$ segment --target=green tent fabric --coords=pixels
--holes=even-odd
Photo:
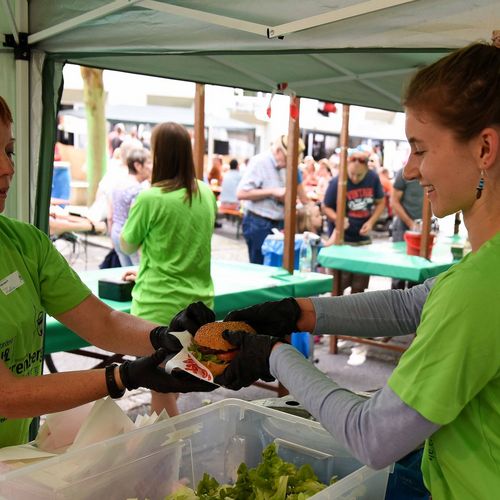
[[[35,203],[39,204],[38,214],[45,210],[52,166],[48,155],[55,137],[44,128],[55,126],[54,106],[58,99],[62,66],[65,62],[164,77],[271,92],[281,82],[287,82],[289,90],[300,96],[391,110],[401,110],[400,100],[401,90],[408,78],[418,67],[434,61],[450,50],[480,39],[489,39],[492,29],[500,29],[500,11],[497,0],[366,0],[325,0],[321,2],[298,0],[266,0],[221,2],[217,0],[88,0],[82,3],[71,0],[4,0],[0,4],[0,30],[5,34],[28,33],[27,46],[18,54],[31,53],[30,62],[19,60],[14,64],[14,50],[8,47],[0,49],[0,94],[5,95],[13,105],[19,125],[17,149],[23,151],[18,168],[18,189],[8,208],[9,214],[41,223],[40,217],[35,218]]]

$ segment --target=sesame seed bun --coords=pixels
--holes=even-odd
[[[211,349],[224,351],[234,349],[234,346],[222,337],[222,333],[226,330],[241,331],[245,331],[249,333],[257,333],[251,326],[244,322],[238,321],[229,321],[223,322],[212,322],[204,325],[198,329],[194,336],[194,341],[199,345],[211,348]]]

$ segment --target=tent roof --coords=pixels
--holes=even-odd
[[[234,0],[227,2],[212,0],[114,0],[58,1],[30,0],[30,45],[51,54],[55,59],[86,65],[171,78],[258,90],[271,91],[281,82],[287,82],[290,89],[300,96],[400,111],[400,94],[405,81],[414,70],[439,58],[449,50],[480,39],[489,39],[492,29],[500,29],[500,11],[497,0],[370,0],[324,0],[320,2],[300,0]],[[10,32],[5,20],[0,22],[3,33]]]

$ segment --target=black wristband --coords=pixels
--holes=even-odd
[[[114,399],[118,399],[122,397],[125,393],[126,388],[120,389],[117,384],[115,377],[115,369],[118,365],[114,363],[105,367],[105,374],[107,389],[110,397]]]

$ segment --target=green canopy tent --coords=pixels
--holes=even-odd
[[[500,27],[500,11],[497,0],[379,0],[325,0],[321,2],[298,0],[264,0],[223,2],[212,0],[89,0],[82,2],[67,0],[0,0],[0,29],[5,36],[4,47],[0,49],[0,92],[14,108],[17,144],[17,173],[6,211],[11,216],[30,221],[44,229],[47,224],[57,107],[62,85],[62,66],[67,62],[83,65],[270,92],[281,82],[288,82],[288,88],[299,96],[400,111],[400,93],[405,81],[414,70],[439,58],[449,50],[479,39],[487,39],[492,30]]]

